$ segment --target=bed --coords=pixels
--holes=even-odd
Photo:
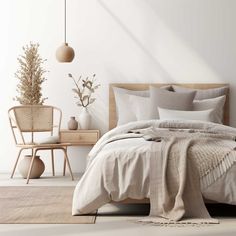
[[[103,155],[96,154],[99,148],[96,147],[91,151],[90,156],[99,156],[96,158],[91,158],[87,169],[84,175],[76,187],[74,194],[72,212],[73,215],[86,214],[91,212],[105,204],[110,202],[131,203],[148,203],[150,194],[149,189],[149,171],[150,163],[148,158],[141,158],[137,155],[136,157],[131,157],[129,165],[127,165],[127,159],[122,160],[122,155],[127,155],[127,151],[139,149],[144,149],[151,144],[140,138],[129,139],[129,137],[122,139],[109,141],[102,149]],[[236,205],[236,165],[232,164],[225,174],[220,177],[206,189],[202,193],[206,202],[218,202]],[[114,87],[136,91],[137,90],[147,90],[150,84],[115,84],[111,84],[109,90],[109,125],[110,133],[121,132],[115,130],[126,130],[146,127],[146,123],[153,125],[157,121],[137,122],[139,125],[133,123],[121,126],[122,128],[115,128],[117,123],[116,104],[113,88]],[[229,84],[175,84],[178,86],[182,86],[187,88],[204,90],[205,89],[219,88],[227,86]],[[223,121],[224,125],[229,125],[229,90],[227,90],[223,113]],[[152,84],[150,86],[159,87],[168,86],[168,84]],[[236,134],[235,130],[229,127],[228,131]],[[113,155],[109,154],[109,149],[113,149]],[[122,147],[122,151],[115,148]],[[110,183],[108,178],[113,179]],[[101,144],[98,141],[97,147]],[[127,170],[131,173],[128,176]],[[132,178],[133,173],[136,178]],[[116,167],[121,165],[122,168]],[[227,126],[223,128],[227,130]],[[105,172],[106,178],[104,177]]]

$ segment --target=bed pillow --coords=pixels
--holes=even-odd
[[[227,86],[218,88],[208,89],[192,89],[175,85],[172,85],[173,90],[176,92],[185,92],[183,93],[189,92],[196,91],[196,94],[195,99],[198,100],[208,99],[217,97],[225,95],[227,95],[228,91],[229,91],[229,87]]]
[[[138,91],[125,89],[117,87],[113,87],[113,90],[115,97],[117,93],[122,94],[127,94],[139,96],[145,97],[149,97],[150,93],[149,94],[149,90],[140,90]]]
[[[193,100],[195,96],[196,92],[194,91],[186,93],[181,93],[173,92],[161,89],[151,86],[150,87],[150,103],[151,109],[150,113],[151,119],[158,119],[159,117],[157,107],[166,108],[166,109],[183,110],[192,110],[193,106]]]
[[[130,111],[130,107],[127,103],[127,102],[129,98],[127,95],[134,95],[144,97],[149,97],[149,90],[139,91],[135,91],[121,88],[115,87],[113,87],[114,97],[115,95],[116,107],[116,111],[117,125],[128,123],[128,122],[136,120],[136,117],[133,112]]]
[[[151,119],[151,115],[150,113],[151,109],[150,102],[150,97],[142,97],[133,95],[129,95],[129,100],[130,106],[132,110],[136,117],[136,120],[149,120]]]
[[[160,116],[160,120],[198,120],[212,122],[212,112],[215,110],[211,109],[200,111],[185,111],[177,110],[165,109],[158,107],[159,114]]]
[[[149,90],[137,91],[131,90],[115,87],[113,87],[114,94],[116,103],[116,107],[117,125],[127,124],[126,123],[137,120],[137,118],[132,108],[132,104],[130,104],[129,99],[129,95],[133,95],[141,97],[149,97]],[[164,86],[159,89],[165,90],[168,89],[171,89],[171,86]]]
[[[224,105],[226,100],[226,95],[218,97],[209,99],[198,100],[194,100],[193,103],[193,109],[194,111],[198,111],[212,109],[214,110],[212,114],[213,116],[213,122],[222,124],[223,122]]]

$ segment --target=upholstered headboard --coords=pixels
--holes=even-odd
[[[109,87],[109,129],[116,127],[117,121],[116,108],[116,104],[114,95],[112,87],[117,87],[132,90],[148,90],[150,85],[152,86],[159,87],[167,85],[172,85],[170,84],[142,84],[126,83],[128,84],[122,83],[118,83],[114,84],[110,84]],[[176,85],[189,88],[196,89],[206,89],[217,88],[227,86],[229,86],[229,84],[174,84]],[[225,125],[229,125],[229,112],[230,114],[229,107],[229,90],[226,96],[226,102],[224,108],[224,117],[223,121]]]

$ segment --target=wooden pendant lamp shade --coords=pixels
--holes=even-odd
[[[69,46],[67,42],[66,41],[66,0],[64,0],[64,42],[56,51],[56,57],[58,61],[64,63],[68,62],[72,62],[74,58],[75,53],[74,52],[73,48]]]

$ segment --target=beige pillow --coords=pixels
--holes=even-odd
[[[222,124],[223,122],[224,105],[226,100],[226,95],[218,97],[209,99],[198,100],[194,100],[193,103],[193,110],[195,111],[199,111],[204,110],[213,109],[213,114],[212,112],[213,118],[213,122]]]
[[[210,89],[192,89],[175,85],[172,85],[173,90],[176,92],[185,92],[183,93],[189,92],[196,91],[196,94],[195,99],[198,100],[208,99],[217,97],[225,95],[227,95],[229,88],[228,86],[218,88]]]
[[[151,119],[158,119],[159,117],[158,111],[157,107],[166,108],[166,109],[183,110],[192,110],[193,102],[196,92],[194,91],[186,93],[178,93],[165,90],[150,86],[150,102],[151,110],[150,115],[151,113]]]

